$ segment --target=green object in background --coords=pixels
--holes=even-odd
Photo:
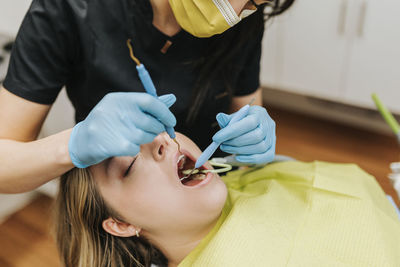
[[[380,100],[376,94],[374,93],[371,95],[378,109],[385,120],[391,128],[396,135],[400,135],[400,126],[399,124],[390,112],[386,107]]]

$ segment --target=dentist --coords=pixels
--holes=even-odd
[[[0,90],[0,193],[18,193],[31,190],[59,176],[74,167],[86,167],[115,156],[135,156],[140,150],[140,145],[150,142],[168,126],[191,137],[202,149],[212,140],[222,143],[221,150],[235,154],[238,161],[250,163],[265,163],[273,160],[275,152],[275,124],[261,104],[262,99],[259,81],[261,46],[264,29],[264,18],[281,14],[291,6],[294,0],[113,0],[33,0],[20,28],[13,48],[7,76]],[[71,129],[37,140],[40,129],[60,90],[64,85],[75,110],[76,126]],[[132,40],[134,53],[146,66],[152,77],[160,97],[154,98],[145,93],[125,43],[128,38]],[[248,116],[238,122],[228,126],[232,112],[249,103],[252,98],[256,98],[255,105],[251,107]],[[269,6],[268,12],[263,11],[265,6]]]

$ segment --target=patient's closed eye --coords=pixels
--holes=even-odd
[[[123,177],[126,177],[129,173],[134,163],[135,162],[137,157],[135,157],[132,161],[127,169],[124,174]]]

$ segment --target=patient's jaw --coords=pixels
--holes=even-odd
[[[180,154],[175,143],[171,140],[167,134],[161,134],[155,138],[153,142],[141,146],[141,152],[135,157],[118,157],[110,159],[91,167],[91,171],[101,194],[103,198],[109,206],[122,216],[125,221],[138,229],[142,229],[141,234],[160,243],[165,238],[171,240],[185,235],[189,237],[191,233],[201,233],[202,229],[211,225],[217,220],[225,203],[227,192],[226,187],[218,175],[214,175],[207,183],[192,187],[183,185],[179,179],[177,172],[177,160]],[[181,134],[177,133],[177,139],[181,145],[181,150],[191,154],[196,160],[201,153],[198,147],[188,138]],[[134,159],[134,163],[125,177],[124,175]]]

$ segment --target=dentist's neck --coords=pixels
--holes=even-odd
[[[160,31],[169,36],[172,36],[176,34],[182,29],[176,20],[169,3],[168,0],[150,0],[151,5],[153,10],[153,25],[160,30]]]
[[[235,10],[236,14],[239,15],[242,11],[245,6],[248,2],[248,0],[229,0],[229,2],[234,10]]]

